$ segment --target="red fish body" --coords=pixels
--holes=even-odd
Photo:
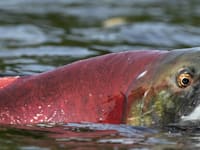
[[[86,122],[119,123],[125,123],[129,107],[128,104],[135,100],[132,95],[132,100],[128,100],[130,88],[133,89],[136,81],[146,73],[145,71],[149,71],[169,52],[163,51],[126,51],[128,52],[115,53],[80,61],[67,65],[51,71],[32,76],[18,77],[4,77],[0,79],[0,124],[24,124],[45,123],[52,122],[56,123],[63,122],[65,123],[70,122]],[[144,94],[144,91],[140,91],[139,94]]]

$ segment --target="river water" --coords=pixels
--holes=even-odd
[[[50,70],[74,61],[118,51],[142,49],[160,49],[167,50],[200,46],[200,0],[194,0],[111,0],[11,0],[0,0],[0,75],[28,75]],[[176,130],[164,131],[153,130],[145,128],[127,126],[123,125],[113,125],[91,124],[86,123],[82,124],[48,125],[41,124],[33,127],[29,126],[0,126],[0,149],[40,150],[75,149],[99,149],[108,150],[112,149],[117,150],[121,149],[136,150],[151,150],[149,149],[162,150],[197,149],[200,147],[200,134],[197,129],[183,129],[177,132]]]

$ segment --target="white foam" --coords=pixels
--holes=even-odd
[[[182,121],[195,121],[200,120],[200,105],[198,105],[189,115],[185,116],[183,116],[181,117]]]

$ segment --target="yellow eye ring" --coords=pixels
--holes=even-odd
[[[193,80],[193,77],[191,73],[190,74],[187,70],[183,70],[181,71],[180,71],[176,79],[177,81],[177,85],[181,88],[185,88],[189,86],[189,84],[190,86]]]

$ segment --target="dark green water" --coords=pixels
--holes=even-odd
[[[33,74],[53,69],[59,66],[67,64],[74,61],[108,53],[127,50],[146,49],[169,49],[182,48],[200,46],[200,0],[100,0],[0,0],[0,69],[1,75],[10,75]],[[158,131],[154,132],[149,129],[143,129],[126,126],[83,124],[72,124],[53,127],[40,125],[39,127],[17,127],[0,126],[0,149],[42,150],[73,149],[100,149],[107,150],[112,149],[117,150],[121,149],[138,150],[147,150],[151,149],[160,150],[197,149],[200,147],[200,135],[198,131],[192,131],[172,133],[164,131]]]

